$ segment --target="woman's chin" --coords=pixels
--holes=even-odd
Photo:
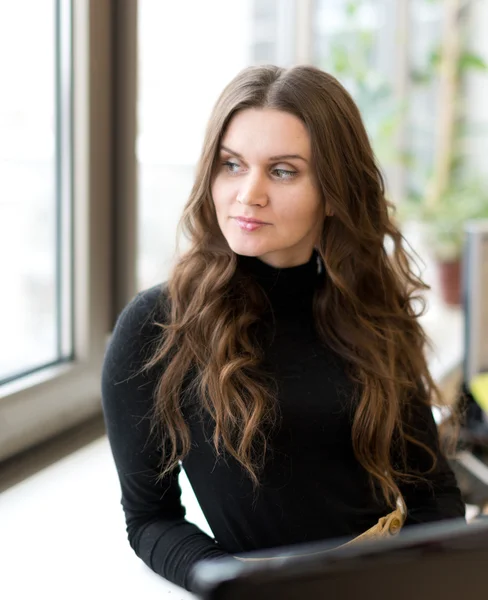
[[[239,255],[252,257],[256,257],[265,254],[271,250],[267,245],[261,243],[257,243],[252,240],[246,240],[243,244],[243,240],[227,239],[229,246],[233,252]]]

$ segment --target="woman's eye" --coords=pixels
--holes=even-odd
[[[296,176],[297,172],[297,171],[288,170],[284,169],[277,168],[272,171],[275,176],[280,179],[291,179]]]
[[[222,163],[224,164],[223,165],[226,170],[231,173],[237,173],[240,166],[239,164],[231,161],[226,161]]]

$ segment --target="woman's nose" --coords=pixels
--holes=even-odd
[[[262,206],[267,204],[268,200],[268,192],[266,187],[266,183],[261,176],[253,176],[249,175],[245,182],[243,182],[237,194],[237,201],[242,204],[249,205],[257,205]]]

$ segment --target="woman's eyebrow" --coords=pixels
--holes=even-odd
[[[298,159],[303,161],[308,162],[305,158],[298,154],[284,154],[282,155],[278,155],[269,157],[269,161],[276,161],[290,159]],[[235,151],[229,148],[222,144],[220,149],[238,158],[243,159],[242,155]]]
[[[297,159],[301,160],[305,162],[309,162],[305,158],[298,154],[286,154],[282,155],[273,156],[269,157],[270,162],[271,161],[283,160],[288,159]]]

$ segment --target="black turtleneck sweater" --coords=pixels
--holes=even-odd
[[[154,322],[164,320],[168,309],[164,286],[158,286],[138,295],[120,315],[107,351],[103,371],[103,405],[108,435],[119,476],[129,541],[137,555],[152,569],[169,580],[189,589],[191,568],[200,559],[339,537],[353,537],[371,527],[389,510],[372,495],[367,474],[355,458],[351,438],[353,388],[343,362],[320,340],[315,330],[312,309],[313,294],[318,285],[327,285],[326,273],[320,273],[315,252],[307,264],[278,270],[255,258],[238,257],[238,269],[257,280],[268,295],[274,318],[263,325],[263,336],[266,340],[265,363],[278,385],[279,418],[269,438],[270,448],[258,490],[254,492],[251,481],[233,457],[216,458],[212,442],[212,421],[191,408],[198,405],[198,398],[191,398],[183,412],[192,436],[192,445],[183,465],[215,539],[211,538],[185,519],[185,508],[181,505],[178,471],[158,482],[160,451],[150,432],[150,414],[159,373],[137,374],[161,330]],[[439,454],[437,466],[425,483],[400,486],[408,509],[407,524],[464,516],[464,506],[453,474],[439,451],[436,429],[430,410],[419,402],[415,407],[412,431]],[[432,458],[413,444],[409,449],[409,463],[413,469],[429,470]],[[270,321],[273,325],[272,337],[268,335]]]

